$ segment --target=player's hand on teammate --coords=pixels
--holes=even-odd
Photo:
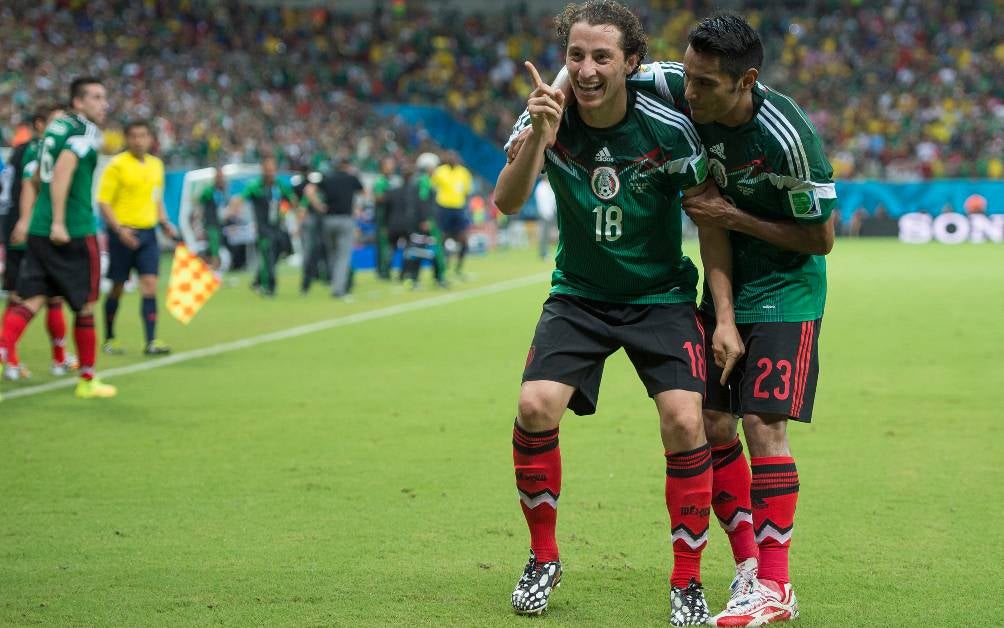
[[[29,226],[28,222],[23,220],[18,220],[10,236],[10,244],[15,245],[19,245],[25,243],[27,239],[28,226]]]
[[[529,96],[527,103],[532,125],[533,133],[542,134],[549,146],[554,142],[561,119],[565,101],[565,97],[562,91],[544,83],[534,65],[526,60],[524,64],[530,74],[534,89]]]
[[[731,220],[736,208],[719,194],[717,187],[711,185],[708,191],[694,196],[684,197],[682,202],[684,211],[698,227],[706,226],[723,228],[728,229],[732,227]]]
[[[70,237],[67,230],[66,225],[62,223],[58,223],[54,221],[51,226],[50,231],[50,239],[52,243],[58,246],[64,245],[70,242]]]
[[[745,352],[745,347],[735,323],[718,323],[715,329],[712,340],[712,351],[716,365],[723,369],[720,384],[724,386],[737,361]]]
[[[115,233],[118,238],[127,248],[135,250],[139,247],[140,243],[138,237],[133,229],[123,226],[119,226]]]

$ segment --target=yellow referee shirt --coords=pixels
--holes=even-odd
[[[470,193],[472,188],[472,175],[466,167],[459,165],[452,167],[446,163],[436,168],[431,175],[431,181],[436,190],[436,203],[442,207],[453,209],[462,209],[466,207],[467,197]]]
[[[148,229],[156,226],[159,218],[158,203],[162,198],[164,187],[164,169],[162,161],[158,158],[149,154],[141,161],[127,151],[114,156],[104,171],[99,182],[98,193],[98,201],[110,206],[117,220],[124,226],[140,229]]]

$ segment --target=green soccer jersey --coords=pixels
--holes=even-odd
[[[256,224],[260,233],[270,230],[276,230],[282,228],[283,202],[287,205],[286,209],[296,206],[299,202],[291,187],[286,182],[276,179],[271,186],[266,187],[263,179],[259,177],[248,184],[243,193],[243,197],[251,203]]]
[[[702,183],[707,175],[707,158],[691,122],[656,97],[629,88],[626,118],[612,127],[600,129],[585,125],[574,106],[567,109],[560,125],[555,145],[546,151],[545,168],[556,197],[559,234],[555,269],[552,276],[552,293],[574,295],[607,302],[632,303],[675,303],[696,301],[697,270],[693,262],[682,254],[681,241],[682,220],[681,191]],[[517,121],[510,141],[531,124],[526,112]]]
[[[38,149],[41,143],[41,138],[37,138],[29,141],[25,147],[22,157],[21,168],[21,178],[23,182],[27,182],[34,176],[37,171],[38,163]],[[24,241],[20,244],[8,244],[8,248],[12,250],[25,250],[27,246]],[[20,215],[20,208],[11,208],[12,211]],[[21,191],[23,195],[24,186],[22,182]]]
[[[837,201],[831,167],[823,151],[817,132],[802,110],[788,97],[757,82],[753,91],[755,114],[750,121],[737,127],[729,127],[716,123],[694,125],[708,153],[710,171],[723,196],[741,210],[765,219],[803,223],[827,222]],[[731,231],[736,323],[771,322],[796,322],[819,319],[823,314],[826,294],[826,258],[786,250],[746,234]],[[644,65],[629,81],[633,85],[659,95],[689,116],[689,107],[684,98],[684,71],[681,63],[664,62]],[[713,312],[713,303],[706,285],[701,308]]]
[[[72,113],[53,121],[45,131],[38,154],[38,166],[40,178],[40,190],[35,204],[29,229],[30,235],[49,236],[52,222],[52,206],[50,186],[56,161],[64,150],[72,151],[79,159],[72,175],[65,206],[65,220],[68,233],[72,239],[96,234],[96,221],[93,208],[93,176],[101,143],[101,133],[96,125],[82,116]]]

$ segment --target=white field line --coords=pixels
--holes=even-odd
[[[99,375],[104,380],[248,348],[331,329],[426,309],[541,283],[550,277],[550,273],[538,273],[531,275],[458,292],[444,294],[415,301],[333,318],[269,333],[174,354],[164,357],[116,368],[99,371]],[[12,400],[70,387],[76,384],[76,377],[69,377],[39,385],[3,391],[3,400]]]

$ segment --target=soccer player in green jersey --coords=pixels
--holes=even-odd
[[[207,245],[205,256],[212,269],[218,271],[220,267],[220,248],[222,234],[220,220],[221,213],[225,211],[228,205],[228,183],[221,167],[216,167],[214,171],[213,184],[203,189],[197,200],[197,211],[192,214],[197,215],[206,237]]]
[[[241,195],[251,204],[257,233],[258,274],[257,283],[261,295],[271,297],[275,296],[277,282],[276,267],[281,251],[282,240],[288,237],[284,224],[284,212],[298,205],[299,201],[292,189],[286,182],[277,178],[278,170],[276,158],[272,156],[265,156],[261,162],[262,176],[250,182]],[[234,197],[238,203],[240,197]]]
[[[51,121],[63,115],[63,106],[46,105],[35,109],[32,122],[36,137],[15,149],[11,156],[12,187],[9,198],[11,205],[5,229],[7,238],[6,265],[3,286],[8,293],[7,307],[4,317],[16,316],[14,309],[21,301],[16,289],[22,263],[27,247],[27,235],[37,191],[38,152],[45,129]],[[76,357],[66,352],[65,347],[66,325],[63,310],[63,298],[53,297],[47,301],[46,325],[52,348],[52,362],[49,373],[61,377],[77,367]],[[6,363],[3,369],[3,379],[16,380],[29,375],[27,368],[19,361],[16,344],[7,347]]]
[[[101,142],[101,135],[98,126],[104,122],[108,106],[106,92],[100,80],[93,78],[77,78],[70,84],[71,112],[53,121],[46,130],[39,153],[39,190],[28,231],[27,250],[16,290],[23,301],[5,321],[0,339],[0,358],[20,337],[28,323],[49,297],[62,296],[76,314],[74,333],[80,364],[80,379],[75,392],[81,398],[113,397],[117,392],[115,387],[101,382],[95,375],[96,340],[93,311],[98,295],[100,266],[96,232],[96,222],[92,201],[93,175]]]
[[[562,576],[555,531],[562,476],[557,427],[566,407],[581,415],[595,412],[604,360],[623,346],[657,407],[666,461],[666,499],[672,531],[674,562],[670,579],[671,625],[700,625],[709,617],[700,580],[700,555],[706,543],[711,501],[711,457],[700,413],[706,373],[703,333],[695,309],[697,268],[681,251],[681,198],[708,194],[706,155],[690,122],[658,99],[628,87],[625,78],[636,71],[646,51],[645,36],[637,17],[617,2],[596,0],[568,7],[556,18],[557,34],[564,48],[576,104],[562,112],[564,94],[542,83],[533,66],[527,62],[535,87],[528,100],[528,111],[517,121],[512,138],[531,127],[524,146],[498,177],[495,202],[505,214],[515,214],[531,194],[538,173],[545,167],[556,196],[559,240],[550,298],[545,301],[527,359],[513,433],[513,453],[517,488],[531,537],[531,556],[511,597],[518,613],[541,613]],[[731,317],[730,257],[726,232],[716,228],[702,229],[702,249],[721,321],[715,345],[729,355],[728,370],[742,348]]]
[[[798,617],[798,606],[789,579],[788,559],[799,481],[786,430],[789,421],[810,421],[818,373],[818,340],[826,293],[825,255],[833,248],[834,228],[830,216],[836,201],[832,170],[814,128],[804,112],[790,98],[756,81],[764,52],[758,35],[740,16],[719,13],[703,20],[691,32],[683,63],[655,63],[637,75],[635,84],[662,96],[690,117],[709,153],[711,172],[724,198],[718,199],[684,199],[684,208],[698,225],[728,228],[732,243],[735,318],[747,350],[724,386],[719,384],[720,371],[710,365],[704,415],[714,466],[713,509],[730,538],[737,567],[730,603],[713,621],[720,626],[756,625]],[[715,305],[706,292],[700,308],[706,327],[715,326]],[[743,455],[735,417],[741,416],[751,463]]]

